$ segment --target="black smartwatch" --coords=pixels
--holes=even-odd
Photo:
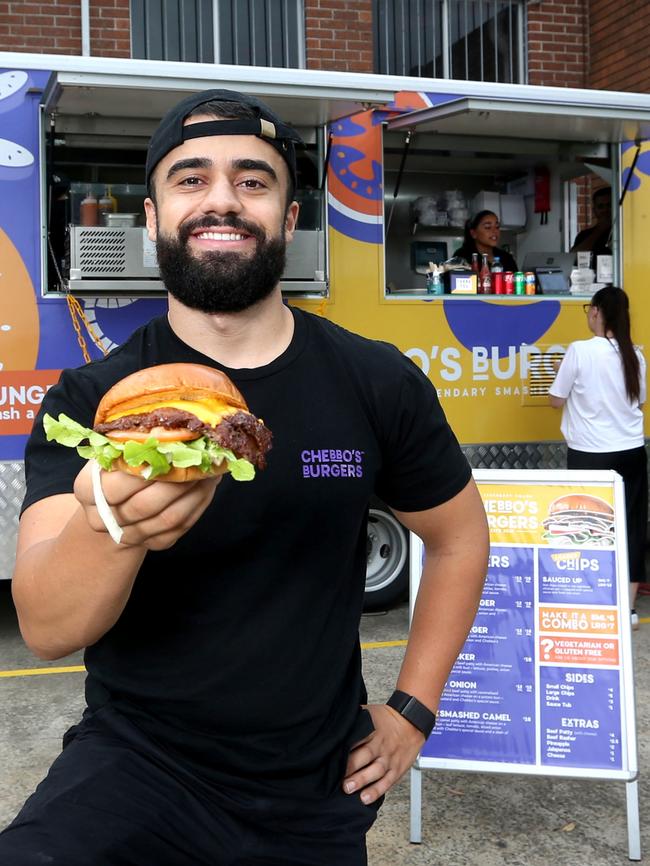
[[[436,717],[435,713],[430,710],[422,703],[414,697],[400,690],[395,690],[386,703],[395,710],[412,724],[428,739],[435,725]]]

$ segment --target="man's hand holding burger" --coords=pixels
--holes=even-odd
[[[64,416],[44,422],[49,439],[77,449],[88,461],[76,477],[73,493],[59,494],[34,503],[22,515],[13,585],[14,599],[24,639],[35,654],[45,659],[56,659],[96,642],[117,622],[128,600],[146,552],[169,548],[198,521],[210,503],[219,483],[236,483],[253,478],[256,467],[263,470],[272,433],[250,413],[242,396],[225,374],[204,365],[168,364],[141,370],[115,384],[98,405],[93,431]],[[93,475],[101,465],[101,495],[122,535],[117,543],[99,512]]]
[[[159,481],[150,482],[121,471],[102,472],[103,493],[123,533],[120,543],[115,543],[97,510],[92,481],[92,466],[89,461],[75,478],[74,494],[64,494],[34,503],[23,513],[12,589],[23,637],[34,653],[42,659],[58,659],[98,641],[119,619],[129,599],[141,565],[148,552],[169,548],[199,519],[211,501],[222,476],[214,476],[205,480],[170,483]]]
[[[101,482],[104,496],[122,533],[120,546],[142,547],[148,550],[161,550],[169,548],[196,523],[210,503],[223,476],[214,476],[201,480],[185,481],[177,483],[149,482],[121,471],[102,472]],[[95,532],[108,533],[106,524],[98,512],[91,475],[92,467],[89,461],[82,469],[75,480],[74,492],[85,513],[89,525]]]
[[[217,482],[227,472],[237,481],[253,480],[256,468],[265,468],[272,433],[249,410],[241,393],[222,371],[199,364],[174,363],[142,369],[118,381],[104,396],[98,405],[92,430],[63,415],[43,417],[47,438],[76,450],[90,461],[77,478],[74,491],[94,531],[108,531],[116,543],[156,550],[168,548],[197,521],[213,497]],[[164,484],[150,484],[158,479]]]

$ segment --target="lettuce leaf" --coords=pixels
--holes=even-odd
[[[56,420],[48,414],[44,414],[43,425],[48,442],[54,440],[59,444],[70,447],[75,447],[85,439],[89,439],[92,432],[64,414],[60,414],[58,420]]]
[[[129,466],[136,467],[146,464],[150,467],[150,470],[145,470],[143,474],[145,478],[150,479],[168,473],[171,467],[171,463],[167,456],[157,450],[159,443],[155,438],[151,437],[143,443],[132,441],[124,441],[123,446],[122,457]]]
[[[75,447],[82,458],[89,459],[94,458],[104,470],[110,471],[114,460],[120,456],[131,466],[146,466],[142,471],[143,478],[151,479],[165,475],[172,467],[183,468],[198,466],[204,472],[209,473],[213,464],[219,465],[226,459],[232,477],[238,481],[249,481],[255,477],[255,467],[247,460],[237,457],[228,449],[205,437],[187,442],[160,442],[152,436],[143,443],[131,440],[124,442],[113,441],[103,435],[83,426],[62,413],[56,420],[48,414],[44,415],[43,424],[47,439],[67,447]]]

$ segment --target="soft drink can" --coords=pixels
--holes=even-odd
[[[492,290],[494,294],[505,294],[504,281],[504,271],[494,271],[492,274]]]
[[[524,272],[514,272],[514,291],[515,295],[521,295],[525,294],[525,276]]]
[[[535,273],[530,271],[525,273],[525,295],[536,295],[536,282]]]
[[[506,271],[503,276],[504,276],[503,283],[503,294],[514,294],[514,272]]]

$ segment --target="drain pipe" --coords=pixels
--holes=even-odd
[[[82,56],[90,56],[90,0],[80,0],[81,16],[81,52]]]

